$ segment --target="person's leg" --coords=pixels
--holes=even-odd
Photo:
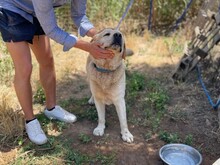
[[[11,11],[0,8],[0,30],[3,41],[5,42],[14,64],[15,70],[14,85],[17,96],[20,104],[24,113],[24,117],[26,121],[25,126],[26,132],[30,140],[35,143],[40,145],[47,142],[47,138],[39,122],[35,117],[33,112],[32,93],[32,89],[30,81],[31,77],[32,69],[32,65],[31,54],[30,49],[28,43],[31,43],[35,32],[35,26],[23,17],[18,14]]]
[[[32,70],[31,55],[29,47],[27,42],[6,42],[6,45],[11,56],[15,67],[14,87],[20,104],[24,113],[25,117],[26,120],[30,120],[34,118],[32,102],[32,87],[31,89],[30,79]]]
[[[68,112],[59,106],[56,105],[56,79],[55,72],[54,61],[51,49],[49,38],[44,35],[38,35],[40,36],[35,36],[33,40],[33,45],[30,45],[31,48],[35,55],[37,60],[38,60],[40,67],[40,75],[41,83],[44,89],[46,97],[46,108],[44,112],[44,113],[48,118],[53,119],[57,119],[65,122],[72,123],[76,121],[76,116]],[[54,108],[53,110],[49,110],[49,109]]]
[[[30,46],[33,52],[34,53],[39,64],[39,68],[40,78],[41,83],[45,92],[46,98],[46,108],[48,109],[53,108],[56,104],[56,79],[55,72],[53,55],[51,49],[50,42],[48,37],[44,35],[38,35],[40,36],[35,36],[33,40],[33,44],[30,44]]]

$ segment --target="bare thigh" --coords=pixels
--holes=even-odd
[[[32,64],[31,55],[28,43],[26,42],[6,42],[6,45],[11,56],[15,67],[15,76],[20,76],[22,78],[29,78],[25,76],[30,76],[30,72],[29,74],[28,71],[31,72]]]
[[[33,43],[34,44],[30,44],[30,46],[36,57],[36,58],[40,65],[41,66],[53,65],[53,57],[51,49],[50,42],[49,38],[45,35],[41,35],[37,36],[34,36]]]

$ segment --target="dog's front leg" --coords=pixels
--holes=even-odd
[[[96,110],[97,108],[98,118],[98,126],[94,129],[93,134],[93,135],[98,136],[102,136],[104,135],[105,125],[105,104],[104,104],[96,99],[94,97],[95,102]]]
[[[121,129],[122,139],[127,142],[129,143],[133,142],[133,136],[128,129],[127,123],[126,110],[125,101],[124,99],[120,99],[116,101],[115,100],[115,104],[114,102],[116,109],[119,119]]]

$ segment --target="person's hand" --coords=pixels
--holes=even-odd
[[[112,51],[103,49],[103,48],[100,47],[103,46],[99,43],[90,43],[90,47],[91,47],[89,51],[90,54],[96,59],[110,59],[114,57],[114,53]]]
[[[97,32],[95,28],[93,28],[89,30],[86,35],[90,37],[93,37],[96,33],[97,35]]]
[[[109,59],[114,57],[114,53],[112,51],[103,49],[103,48],[100,47],[103,46],[99,43],[90,43],[82,40],[78,40],[74,46],[75,47],[88,52],[96,59]]]

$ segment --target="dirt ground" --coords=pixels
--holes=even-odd
[[[139,42],[128,40],[128,47],[134,50],[134,55],[126,58],[129,61],[128,70],[137,71],[152,79],[160,79],[170,98],[169,104],[166,106],[168,112],[163,118],[160,124],[160,129],[176,133],[182,138],[189,134],[193,135],[193,141],[192,146],[199,150],[202,155],[203,159],[202,165],[210,165],[216,161],[220,156],[220,144],[219,139],[217,111],[212,110],[196,78],[192,78],[191,80],[181,84],[175,85],[170,77],[180,57],[181,56],[170,56],[168,50],[159,45],[159,39],[157,43],[146,42],[146,38],[136,38]],[[97,122],[86,120],[87,119],[80,120],[73,124],[69,125],[68,129],[65,129],[61,136],[68,138],[74,139],[73,148],[85,154],[92,154],[97,152],[104,153],[115,153],[116,159],[115,165],[164,165],[159,156],[159,149],[166,143],[159,139],[157,134],[152,135],[150,139],[146,139],[144,135],[150,131],[146,126],[134,125],[130,122],[128,122],[129,129],[134,136],[134,142],[130,144],[123,142],[120,136],[120,128],[117,115],[113,107],[107,107],[106,119],[108,124],[104,137],[96,137],[92,135],[92,131],[96,126]],[[58,102],[70,98],[82,98],[89,97],[90,93],[86,82],[85,65],[87,56],[85,52],[74,50],[67,53],[57,53],[63,48],[59,47],[54,49],[56,65],[56,69],[58,73],[57,96]],[[1,149],[0,162],[1,165],[1,160],[12,159],[16,156],[17,149]],[[87,144],[80,143],[78,136],[81,132],[92,137],[92,141]],[[134,109],[129,117],[135,117],[138,112]],[[70,107],[74,109],[74,101]],[[151,51],[157,48],[157,53]],[[72,66],[66,69],[67,65]]]
[[[195,76],[196,72],[193,72],[190,78],[187,82],[177,85],[175,85],[170,77],[175,68],[180,56],[175,56],[171,57],[167,55],[166,49],[161,44],[159,39],[149,50],[150,43],[145,41],[146,38],[141,38],[139,44],[131,43],[129,45],[135,52],[133,56],[127,58],[129,64],[128,66],[128,70],[137,71],[153,79],[158,78],[163,82],[164,87],[169,93],[170,101],[167,107],[169,113],[164,117],[160,125],[161,129],[176,133],[183,137],[189,134],[193,135],[194,140],[192,146],[199,150],[202,155],[203,159],[202,165],[210,165],[216,161],[220,156],[220,144],[218,140],[219,135],[218,130],[218,122],[217,111],[212,110],[202,89]],[[106,119],[108,123],[104,137],[92,137],[92,143],[85,145],[75,142],[72,147],[76,148],[85,153],[93,153],[99,151],[102,153],[115,152],[116,154],[116,165],[158,165],[163,164],[159,156],[159,150],[165,143],[159,139],[158,135],[153,136],[147,140],[143,136],[149,131],[146,127],[131,125],[133,124],[128,123],[130,130],[134,136],[134,143],[130,144],[124,143],[120,137],[120,131],[118,119],[114,108],[109,108],[110,110],[107,109],[107,115]],[[85,61],[83,59],[82,64],[75,68],[77,73],[72,75],[72,81],[70,81],[60,87],[60,95],[67,97],[71,95],[75,97],[83,97],[90,94],[88,88],[79,91],[79,85],[83,86],[87,85],[84,65]],[[64,134],[68,134],[71,138],[76,139],[78,134],[82,132],[91,136],[93,130],[96,126],[97,122],[91,122],[87,120],[84,120],[76,123],[66,130]],[[158,54],[156,54],[151,50],[158,49]],[[63,90],[64,85],[68,91]],[[105,142],[97,144],[100,140]]]

